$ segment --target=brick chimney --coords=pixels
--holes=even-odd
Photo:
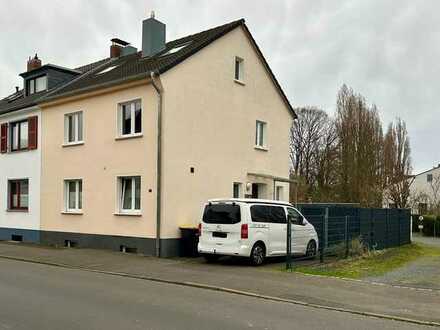
[[[29,57],[27,64],[27,70],[28,72],[39,68],[42,66],[42,62],[38,57],[36,53],[34,57],[34,58]]]
[[[110,47],[110,58],[116,58],[121,56],[122,55],[123,48],[127,47],[130,43],[125,41],[118,38],[115,38],[111,39],[111,41],[112,43]]]

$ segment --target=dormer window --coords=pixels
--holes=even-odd
[[[47,90],[47,76],[45,75],[43,76],[42,76],[30,79],[27,82],[27,94],[30,95]]]

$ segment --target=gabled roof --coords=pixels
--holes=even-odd
[[[0,115],[6,113],[41,103],[53,101],[61,98],[80,94],[136,80],[149,78],[152,71],[161,74],[172,68],[237,27],[242,27],[252,44],[284,102],[294,118],[296,118],[296,114],[251,34],[245,24],[244,18],[208,30],[172,41],[166,43],[165,49],[151,57],[142,57],[142,53],[140,52],[117,58],[108,58],[70,70],[81,74],[77,77],[51,90],[24,97],[22,90],[13,101],[7,98],[0,101]]]
[[[240,19],[227,24],[223,25],[195,34],[172,41],[166,43],[165,49],[151,57],[143,57],[141,52],[117,58],[111,59],[102,63],[102,65],[97,64],[85,74],[75,79],[44,97],[43,102],[55,100],[61,98],[75,95],[117,85],[123,83],[134,80],[148,78],[151,72],[155,72],[160,74],[165,72],[177,65],[224,35],[238,27],[242,26],[250,39],[281,96],[295,119],[296,115],[291,105],[257,45],[246,26],[244,19]]]

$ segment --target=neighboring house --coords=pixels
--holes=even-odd
[[[127,250],[162,256],[179,255],[180,226],[198,226],[203,205],[209,198],[230,197],[247,197],[289,200],[289,129],[296,115],[245,24],[240,20],[169,42],[165,40],[165,25],[152,17],[143,22],[141,52],[120,39],[112,39],[109,59],[77,69],[82,73],[60,87],[48,92],[38,103],[41,113],[41,162],[40,239],[42,243]]]
[[[23,89],[16,88],[15,92],[0,101],[0,235],[0,239],[39,242],[40,218],[40,187],[41,165],[41,113],[37,104],[39,99],[51,91],[81,74],[81,72],[49,64],[42,66],[41,60],[36,56],[27,62],[27,71],[19,75],[23,78]]]
[[[425,214],[433,208],[438,208],[440,203],[440,165],[433,168],[415,175],[411,178],[410,193],[411,205],[413,214]]]
[[[426,214],[434,208],[439,208],[440,204],[440,165],[433,168],[414,175],[410,175],[407,180],[408,180],[410,194],[409,192],[408,206],[411,210],[412,214]],[[395,208],[396,206],[391,199],[385,197],[384,203],[384,207]],[[384,196],[388,196],[386,192]]]

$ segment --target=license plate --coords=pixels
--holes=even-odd
[[[212,235],[214,237],[222,238],[226,238],[227,237],[227,233],[219,232],[213,232]]]

